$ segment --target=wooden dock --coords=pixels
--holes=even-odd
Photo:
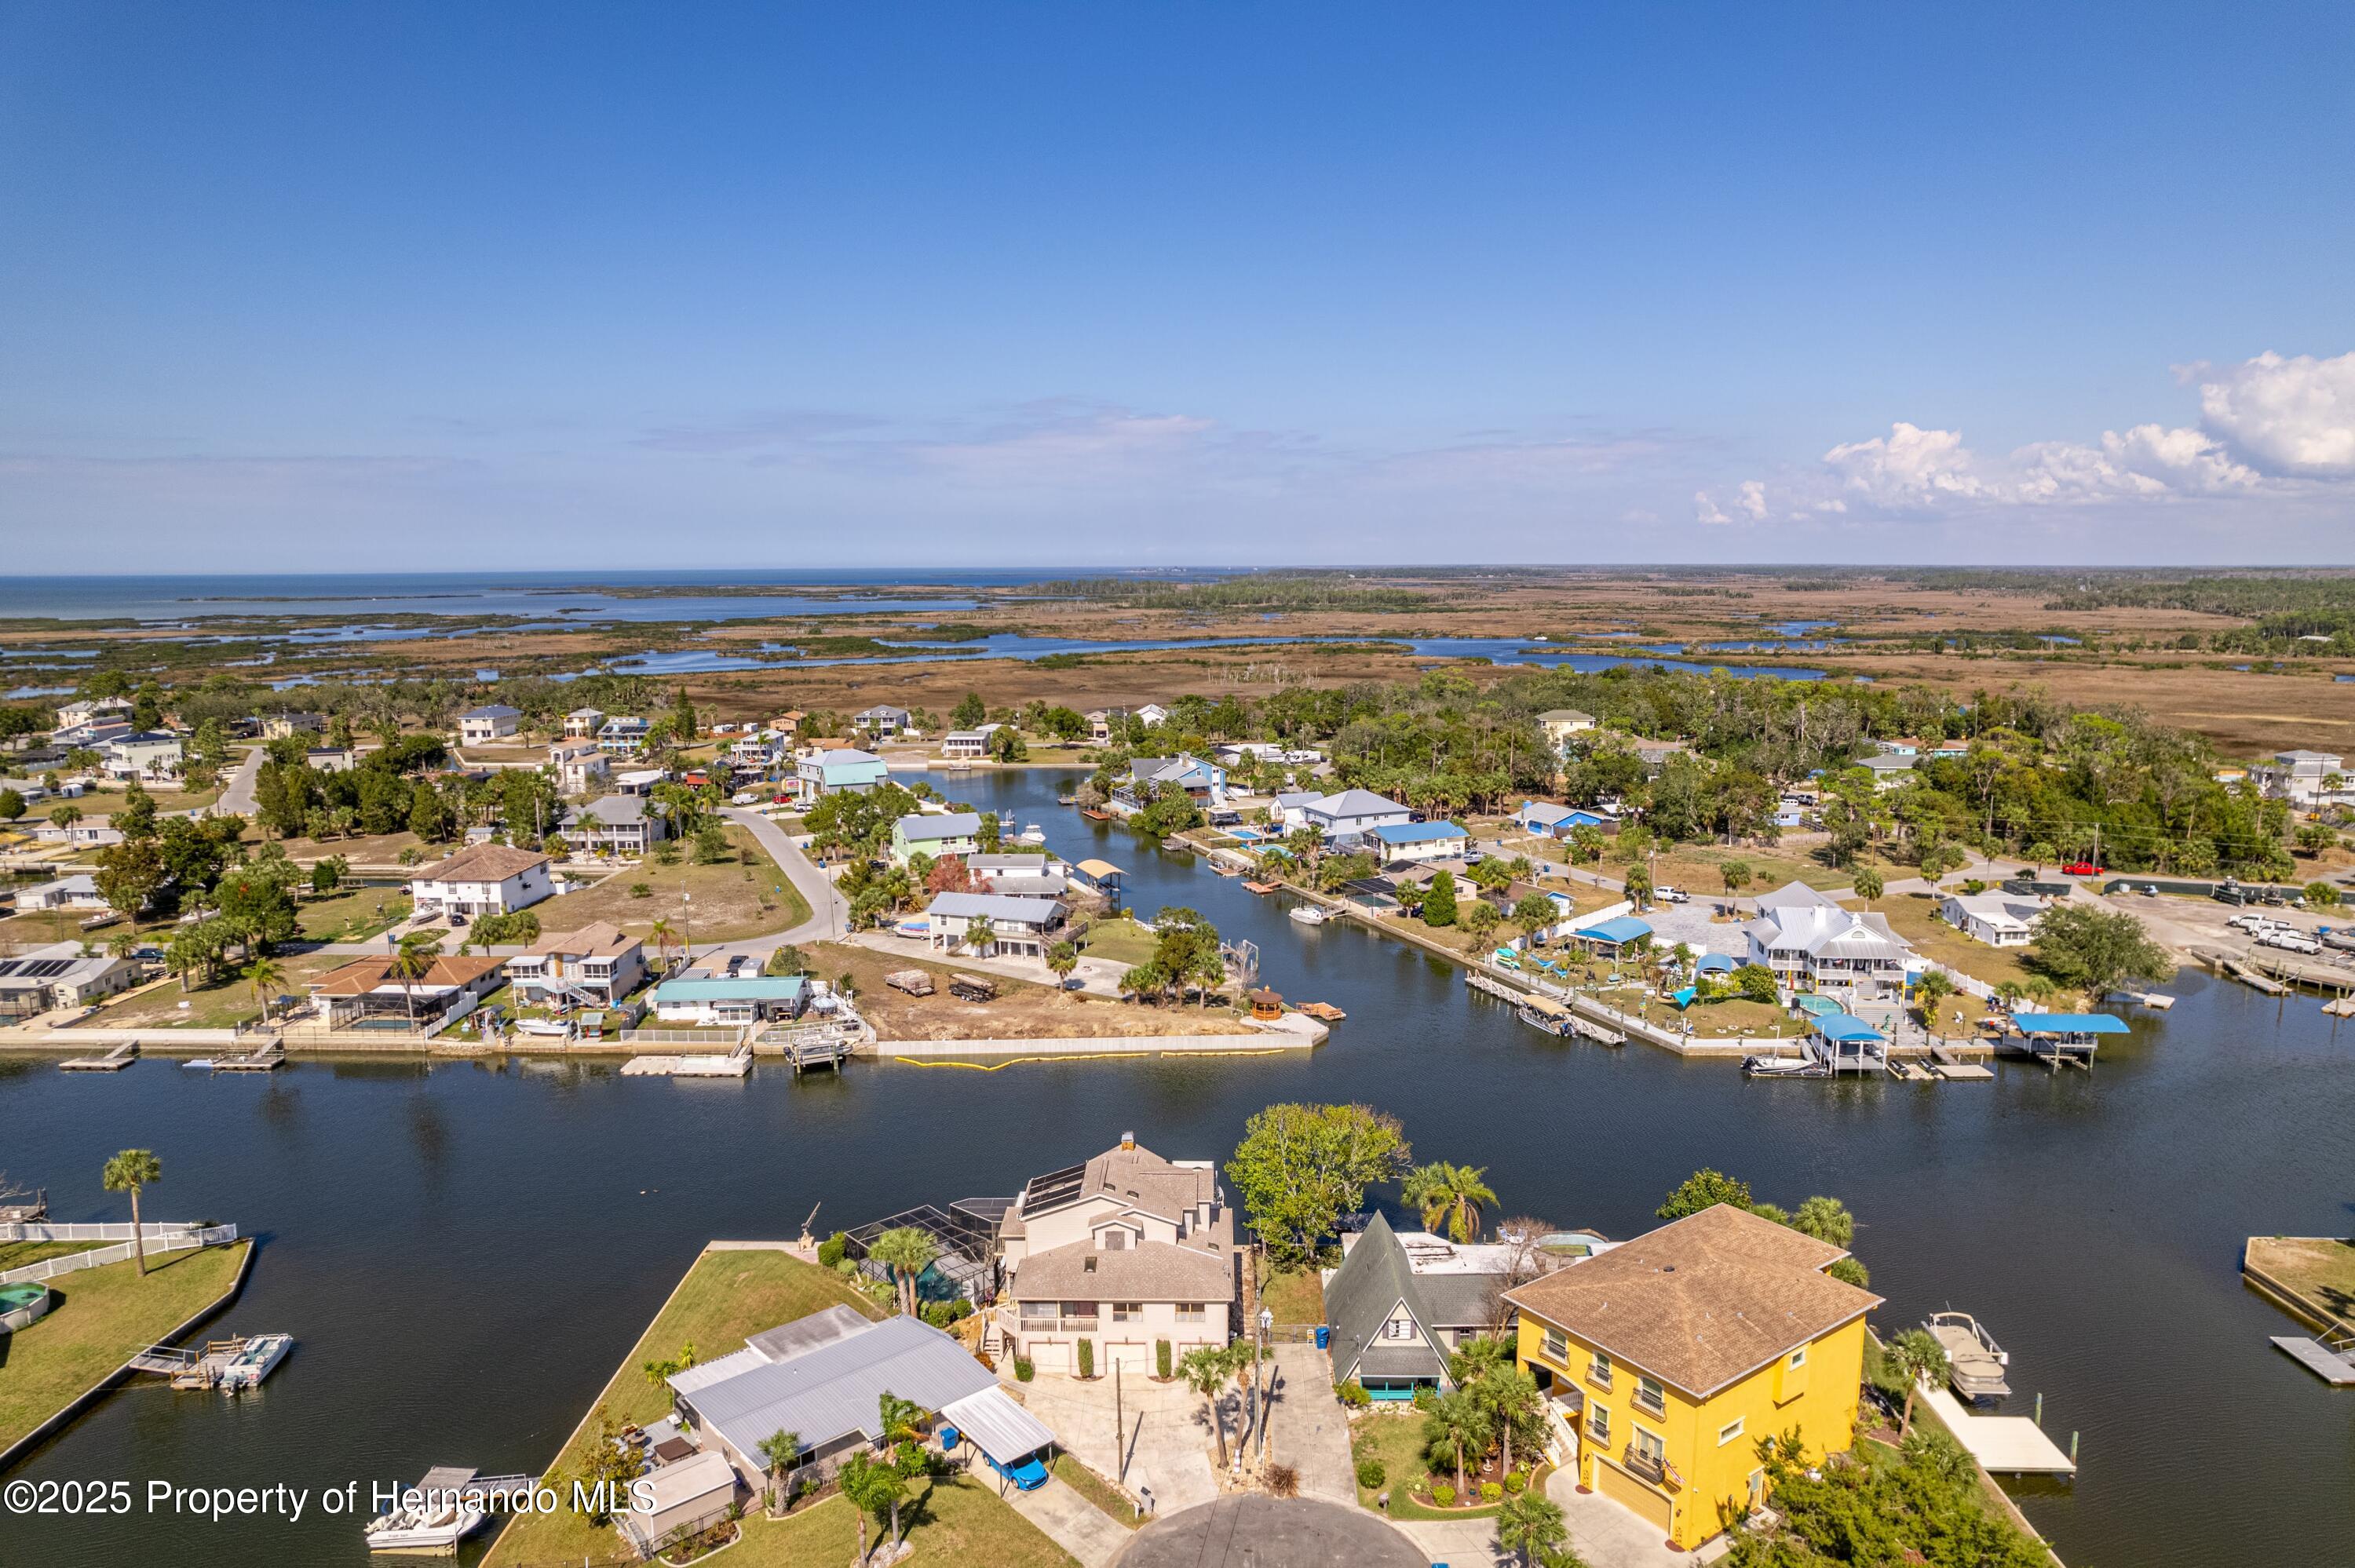
[[[139,1049],[135,1039],[127,1039],[119,1043],[109,1052],[100,1056],[72,1059],[59,1063],[60,1070],[112,1072],[126,1069],[137,1059]]]
[[[1465,973],[1465,984],[1475,990],[1517,1005],[1527,1000],[1531,993],[1526,990],[1514,987],[1487,974],[1467,969]]]
[[[1989,1473],[2003,1475],[2035,1474],[2074,1475],[2078,1463],[2048,1436],[2036,1422],[2027,1417],[1974,1414],[1944,1387],[1931,1387],[1924,1382],[1919,1385],[1919,1393],[1972,1457]]]
[[[273,1037],[245,1055],[211,1058],[210,1065],[213,1071],[272,1071],[286,1062],[286,1054],[281,1041]]]
[[[2311,1338],[2289,1336],[2273,1336],[2270,1342],[2332,1386],[2355,1385],[2355,1362]]]

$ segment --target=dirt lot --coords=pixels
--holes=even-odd
[[[167,980],[107,1004],[84,1027],[179,1027],[218,1029],[259,1020],[261,1010],[251,986],[233,974],[220,984],[198,987],[184,994],[176,980]],[[286,978],[272,995],[304,996],[308,980],[352,960],[346,955],[279,956],[277,959]]]
[[[590,888],[538,908],[544,929],[575,929],[596,921],[611,921],[634,935],[645,936],[656,918],[666,919],[682,939],[698,943],[726,942],[787,930],[809,918],[810,908],[775,863],[758,849],[746,831],[732,827],[726,830],[732,849],[729,860],[708,865],[694,864],[691,849],[683,851],[678,864],[665,867],[650,859],[635,868],[624,868]],[[639,885],[649,889],[645,897],[634,895]]]
[[[955,965],[917,960],[839,944],[819,943],[805,948],[814,969],[828,980],[846,973],[852,977],[859,1011],[884,1038],[902,1040],[1082,1037],[1111,1039],[1155,1035],[1254,1033],[1223,1007],[1152,1006],[1060,991],[992,974],[999,997],[987,1004],[964,1003],[950,996],[946,988]],[[885,973],[919,968],[933,977],[934,994],[914,998],[884,984]]]

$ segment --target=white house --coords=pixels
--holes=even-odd
[[[1854,764],[1871,773],[1876,791],[1887,791],[1913,783],[1918,776],[1915,770],[1916,758],[1911,756],[1881,753]]]
[[[504,705],[489,705],[467,711],[459,716],[460,743],[467,745],[485,744],[516,734],[521,715],[520,710]]]
[[[0,958],[0,1020],[18,1020],[58,1008],[85,1006],[130,988],[139,978],[140,966],[131,959],[112,958],[101,953],[83,957],[81,942],[69,940],[36,948],[15,958]]]
[[[134,705],[127,698],[116,696],[73,700],[57,708],[57,729],[71,730],[114,719],[127,719]]]
[[[651,808],[645,797],[619,793],[601,797],[565,812],[558,831],[572,849],[638,858],[644,855],[652,844],[668,836],[668,824],[661,807]]]
[[[1571,737],[1593,731],[1597,726],[1597,720],[1591,715],[1575,709],[1556,709],[1537,715],[1538,721],[1544,730],[1550,742],[1558,753],[1563,750]]]
[[[981,758],[987,753],[988,735],[979,730],[951,731],[943,738],[942,748],[943,757],[950,759],[969,760]]]
[[[909,710],[886,705],[877,705],[854,715],[854,723],[858,727],[879,738],[886,738],[899,735],[910,726],[912,715]]]
[[[57,909],[103,909],[110,906],[95,886],[94,876],[90,874],[78,874],[49,882],[21,888],[16,891],[16,907],[20,912]]]
[[[811,998],[807,980],[802,976],[770,977],[750,975],[738,977],[687,976],[664,981],[654,990],[652,1001],[656,1017],[663,1022],[704,1026],[731,1027],[799,1016]]]
[[[1821,893],[1796,880],[1782,888],[1757,897],[1758,917],[1742,927],[1747,960],[1768,968],[1789,991],[1812,991],[1846,1002],[1902,993],[1911,946],[1890,927],[1884,916],[1850,911]]]
[[[1068,906],[1059,900],[994,894],[944,893],[935,895],[927,911],[930,939],[936,950],[952,951],[961,948],[984,958],[1007,954],[1041,959],[1068,916]],[[975,927],[984,921],[989,926],[989,939],[976,952],[973,939]]]
[[[2309,750],[2294,750],[2276,753],[2272,763],[2258,765],[2249,769],[2265,798],[2286,800],[2301,809],[2355,802],[2355,789],[2350,789],[2340,755]]]
[[[1957,929],[1977,940],[1994,947],[2024,947],[2032,940],[2034,925],[2044,910],[2035,899],[1998,893],[1973,895],[1946,893],[1941,899],[1940,916]]]
[[[353,747],[312,747],[306,749],[305,765],[315,771],[329,773],[352,771],[357,767],[357,752]]]
[[[643,943],[610,923],[600,922],[572,932],[549,934],[523,953],[507,960],[507,974],[525,1002],[544,1004],[553,999],[612,1007],[641,985],[646,971]]]
[[[1135,710],[1136,718],[1147,726],[1159,726],[1170,716],[1170,711],[1157,704],[1148,703]]]
[[[1349,789],[1306,802],[1300,810],[1304,825],[1316,827],[1328,841],[1354,835],[1370,835],[1376,828],[1405,825],[1413,819],[1409,807],[1362,789]]]
[[[1007,1306],[994,1308],[985,1343],[1003,1342],[1011,1354],[1030,1360],[1042,1373],[1076,1372],[1079,1341],[1090,1341],[1094,1369],[1149,1373],[1155,1369],[1156,1341],[1168,1340],[1174,1361],[1198,1346],[1224,1347],[1233,1335],[1240,1273],[1234,1216],[1209,1160],[1170,1161],[1139,1146],[1125,1133],[1117,1147],[1080,1164],[1035,1177],[998,1222]]]
[[[457,914],[467,916],[510,913],[541,901],[553,894],[548,854],[487,842],[471,846],[416,873],[409,886],[418,915]]]
[[[1379,825],[1371,832],[1380,858],[1386,863],[1401,861],[1414,862],[1461,857],[1470,846],[1470,834],[1465,828],[1449,821]]]
[[[561,790],[568,794],[583,794],[610,782],[612,776],[611,758],[591,740],[568,740],[550,747],[550,764],[557,775]]]
[[[178,773],[183,758],[183,744],[178,736],[159,730],[127,734],[107,743],[102,751],[104,771],[114,778],[164,779]]]
[[[591,739],[595,737],[606,716],[602,712],[592,707],[584,707],[567,713],[564,722],[564,734],[568,739]]]
[[[1227,771],[1223,767],[1184,754],[1172,758],[1133,759],[1127,778],[1116,783],[1109,807],[1118,815],[1132,815],[1145,809],[1163,788],[1177,788],[1208,807],[1223,807],[1226,803]]]

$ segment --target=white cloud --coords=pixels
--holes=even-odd
[[[1753,521],[1763,521],[1768,514],[1764,483],[1758,481],[1745,481],[1741,483],[1734,506]]]
[[[1712,499],[1706,490],[1696,492],[1694,497],[1696,522],[1705,525],[1720,525],[1732,524],[1732,520]]]
[[[2355,351],[2325,360],[2304,355],[2289,359],[2270,351],[2221,373],[2208,366],[2200,388],[2203,425],[2268,472],[2330,477],[2355,475]]]
[[[1916,510],[1990,497],[1992,488],[1977,473],[1977,459],[1964,445],[1960,431],[1923,429],[1898,420],[1888,437],[1835,446],[1823,455],[1824,467],[1840,486],[1879,507],[1893,510]]]

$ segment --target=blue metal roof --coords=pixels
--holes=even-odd
[[[1459,825],[1446,821],[1433,821],[1379,826],[1372,830],[1375,836],[1386,843],[1424,842],[1445,839],[1469,837],[1467,831]]]
[[[1727,955],[1712,953],[1700,955],[1696,964],[1696,973],[1731,972],[1738,967],[1737,960]]]
[[[1646,921],[1631,916],[1619,916],[1590,926],[1576,928],[1571,934],[1574,937],[1624,944],[1650,936],[1653,929]]]
[[[1816,1028],[1826,1040],[1837,1043],[1870,1040],[1880,1041],[1885,1037],[1859,1018],[1844,1013],[1838,1013],[1817,1019]]]
[[[2101,1014],[2021,1014],[2014,1016],[2013,1022],[2025,1033],[2036,1034],[2055,1033],[2083,1033],[2124,1034],[2131,1033],[2128,1024],[2115,1016]]]
[[[773,977],[753,976],[734,978],[683,979],[666,980],[658,985],[654,994],[655,1002],[717,1001],[797,1001],[808,988],[805,979],[800,976]]]

